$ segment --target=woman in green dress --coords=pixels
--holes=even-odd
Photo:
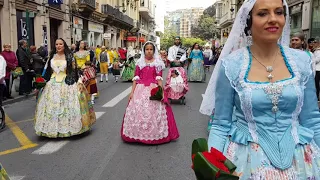
[[[129,48],[128,46],[127,59],[127,60],[124,65],[125,65],[125,66],[122,72],[121,79],[124,81],[131,81],[133,79],[135,70],[135,59],[134,61],[135,52],[131,45]]]

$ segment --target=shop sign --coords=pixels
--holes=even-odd
[[[104,26],[100,24],[94,23],[90,21],[88,23],[88,30],[92,32],[102,33],[101,34],[104,32]]]
[[[135,36],[129,36],[125,39],[128,41],[136,41],[137,39],[137,37]]]
[[[35,41],[34,40],[34,19],[32,18],[29,19],[29,35],[27,29],[26,19],[27,18],[23,17],[23,12],[21,11],[16,11],[17,25],[17,31],[18,29],[17,35],[18,41],[23,39],[24,40],[28,40],[29,38],[29,45],[34,45]]]
[[[104,33],[103,36],[104,39],[111,39],[111,33]]]
[[[145,43],[144,42],[146,41],[145,37],[141,37],[139,38],[139,42]]]
[[[80,18],[74,16],[73,19],[73,24],[74,28],[79,29],[83,29],[83,20]]]
[[[48,43],[47,32],[47,27],[45,26],[43,26],[43,43],[47,48]]]

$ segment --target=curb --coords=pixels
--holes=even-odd
[[[35,93],[33,92],[31,93],[30,94],[26,96],[27,95],[22,95],[15,97],[13,98],[15,99],[12,99],[6,100],[2,102],[3,106],[8,105],[19,102],[29,99],[35,96]]]

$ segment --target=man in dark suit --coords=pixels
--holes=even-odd
[[[32,82],[34,70],[32,70],[32,64],[30,60],[31,59],[30,56],[27,51],[27,45],[28,47],[27,41],[23,40],[20,40],[19,42],[19,46],[16,52],[16,55],[18,59],[18,63],[21,68],[22,68],[23,74],[20,78],[19,95],[27,95],[31,93],[32,89]]]

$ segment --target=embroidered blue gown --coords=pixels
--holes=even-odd
[[[274,83],[264,82],[250,82],[247,77],[251,66],[252,56],[248,48],[243,48],[234,52],[226,57],[222,59],[222,64],[217,82],[216,97],[216,104],[213,124],[210,133],[208,143],[209,148],[214,147],[223,152],[237,167],[236,172],[241,180],[253,179],[254,180],[266,179],[271,180],[313,180],[320,179],[320,154],[319,150],[320,140],[320,115],[318,107],[313,74],[311,67],[312,62],[309,56],[304,52],[280,46],[281,52],[288,69],[291,74],[291,78],[285,79]]]
[[[203,55],[203,53],[199,50],[197,50],[193,49],[189,57],[190,58],[192,59],[190,66],[189,64],[188,73],[188,81],[197,81],[202,82],[200,81],[205,81],[205,74],[203,62],[204,62]]]

